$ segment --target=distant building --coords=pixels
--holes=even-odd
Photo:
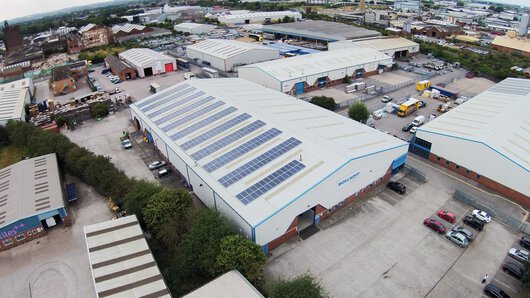
[[[175,71],[177,68],[175,59],[152,50],[144,48],[134,48],[119,54],[119,58],[135,69],[139,77],[146,77]]]
[[[4,41],[6,49],[6,56],[9,56],[15,53],[21,52],[24,48],[24,44],[22,35],[20,31],[20,26],[9,26],[6,20],[4,23]]]
[[[77,90],[76,81],[86,76],[88,72],[87,68],[86,61],[78,61],[68,65],[56,67],[52,69],[52,88],[54,95],[64,95]]]
[[[271,23],[278,22],[276,21],[285,17],[293,18],[297,20],[301,19],[302,17],[301,13],[294,11],[272,11],[270,12],[251,12],[247,13],[237,14],[222,15],[218,17],[218,22],[229,25],[244,24],[267,23],[265,24]]]
[[[384,27],[388,26],[390,18],[388,11],[382,10],[369,10],[365,12],[364,18],[364,22],[367,24],[376,24],[386,26]]]
[[[525,57],[530,58],[530,39],[526,38],[521,38],[505,36],[496,36],[491,45],[493,48],[499,51],[512,54],[512,53],[516,53],[520,55]]]
[[[65,40],[66,38],[66,45],[68,54],[76,54],[81,52],[84,48],[82,37],[78,32],[71,32],[66,35]]]
[[[415,34],[422,35],[434,38],[443,39],[453,36],[465,34],[461,26],[455,25],[446,23],[448,24],[427,24],[418,26],[414,29],[412,29],[412,33]]]
[[[123,81],[133,79],[137,78],[136,77],[136,73],[134,69],[114,55],[110,55],[105,58],[105,63],[106,67],[110,68],[113,74],[117,76]]]
[[[89,24],[79,29],[79,33],[82,34],[84,46],[86,49],[96,47],[107,45],[113,42],[112,31],[110,28],[97,25],[93,24]]]
[[[329,51],[340,49],[351,48],[357,48],[361,47],[374,49],[378,51],[396,59],[418,55],[420,47],[419,44],[402,37],[392,37],[390,38],[384,38],[370,39],[355,41],[347,40],[349,41],[342,41],[330,43],[329,42],[328,47]]]
[[[196,23],[181,23],[174,26],[174,30],[186,33],[195,34],[202,34],[210,32],[214,30],[215,29],[215,25]]]
[[[396,0],[394,3],[394,9],[399,11],[408,12],[419,12],[420,10],[420,0]]]

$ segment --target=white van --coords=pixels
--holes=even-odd
[[[425,116],[422,115],[415,117],[411,124],[415,126],[422,126],[420,125],[424,124],[425,120]]]

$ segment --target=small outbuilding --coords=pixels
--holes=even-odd
[[[111,69],[112,73],[117,76],[123,81],[133,79],[137,78],[136,77],[136,73],[134,69],[130,66],[124,62],[122,61],[117,57],[113,55],[110,55],[105,58],[105,65],[106,67]]]
[[[177,68],[175,59],[173,58],[147,48],[133,48],[119,54],[119,58],[135,69],[139,77],[146,77],[175,71]]]

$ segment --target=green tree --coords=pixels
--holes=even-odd
[[[180,239],[187,229],[189,224],[188,219],[188,215],[193,205],[192,198],[187,191],[180,189],[165,189],[151,197],[143,211],[143,218],[149,229],[154,233],[156,237],[169,247],[173,247]]]
[[[465,3],[462,1],[457,1],[457,2],[456,6],[459,7],[464,7]]]
[[[356,102],[349,108],[348,112],[348,116],[352,119],[356,121],[358,121],[362,123],[365,123],[369,117],[369,113],[367,108],[365,104],[361,102]]]
[[[98,103],[91,107],[91,113],[94,118],[100,118],[105,116],[109,114],[108,107],[105,105],[101,103]]]
[[[216,259],[215,266],[215,270],[219,273],[223,273],[235,269],[239,271],[253,284],[258,287],[262,285],[263,271],[263,265],[265,264],[266,258],[260,246],[238,235],[224,237],[220,244],[220,251]]]
[[[319,281],[316,281],[314,277],[310,273],[306,273],[289,280],[284,280],[282,279],[272,284],[269,290],[269,298],[321,298],[328,297],[327,293]]]
[[[161,187],[151,182],[145,180],[141,180],[136,182],[123,198],[124,207],[127,212],[131,214],[136,214],[140,222],[143,223],[143,210],[152,196],[160,192],[162,189]]]
[[[333,111],[335,110],[336,106],[335,100],[331,97],[323,96],[315,96],[314,98],[313,96],[310,102],[311,103],[326,109]]]
[[[11,120],[6,123],[6,128],[9,134],[11,142],[18,147],[24,148],[27,144],[32,135],[38,128],[30,124],[18,121]]]
[[[7,130],[4,126],[0,125],[0,147],[6,146],[10,144],[11,140],[10,142],[9,134]]]
[[[190,275],[198,275],[213,276],[212,269],[215,267],[216,259],[220,251],[220,243],[223,238],[230,235],[235,235],[235,230],[223,216],[218,211],[207,208],[200,211],[194,219],[189,231],[185,236],[180,247],[180,259],[182,263],[182,268]]]
[[[346,74],[342,81],[344,84],[350,84],[351,82],[351,77],[347,75]]]

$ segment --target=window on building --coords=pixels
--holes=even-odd
[[[13,243],[12,239],[5,239],[4,241],[3,239],[3,244],[4,246],[8,246],[12,244]]]
[[[450,163],[450,161],[446,161],[446,165],[449,165]]]
[[[460,166],[458,165],[456,165],[456,169],[460,169]]]
[[[415,144],[424,148],[428,150],[430,150],[432,145],[431,143],[427,141],[417,137],[415,137]]]
[[[439,157],[437,157],[437,160],[440,161],[442,159]]]
[[[466,174],[470,174],[470,170],[466,169]]]
[[[476,173],[476,178],[479,179],[481,178],[481,175],[477,174]]]
[[[24,234],[20,234],[15,237],[15,238],[17,241],[21,241],[25,239],[25,238]]]

